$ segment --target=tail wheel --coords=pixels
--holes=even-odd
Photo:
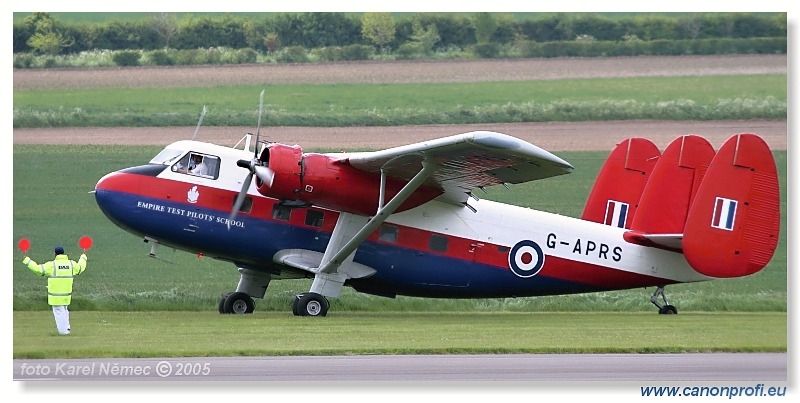
[[[659,309],[659,314],[676,314],[678,313],[676,307],[672,305],[665,305],[660,308]]]
[[[651,301],[659,310],[659,314],[678,314],[677,308],[669,303],[664,292],[664,286],[659,286],[651,297]],[[659,303],[659,297],[663,300],[663,304]]]
[[[295,303],[293,305],[293,314],[300,316],[326,316],[329,308],[329,304],[326,298],[319,294],[315,293],[305,293],[307,294],[302,294],[296,297]]]

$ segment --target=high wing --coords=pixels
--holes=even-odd
[[[382,169],[388,177],[409,181],[419,170],[421,162],[426,161],[434,166],[433,172],[423,185],[442,189],[445,193],[438,199],[455,204],[465,204],[473,189],[502,184],[516,184],[569,173],[573,170],[573,166],[562,159],[534,145],[514,137],[500,133],[488,131],[475,131],[466,133],[373,152],[365,152],[346,154],[339,162],[348,164],[357,169],[369,172],[379,173]]]
[[[519,139],[500,133],[485,131],[477,131],[373,152],[326,154],[325,170],[328,163],[364,172],[380,175],[380,183],[373,183],[380,190],[376,213],[368,215],[358,211],[341,211],[328,244],[323,254],[297,249],[281,251],[272,258],[274,262],[312,272],[315,276],[309,294],[336,297],[347,279],[368,276],[375,272],[372,268],[354,264],[353,257],[360,244],[422,186],[443,191],[438,199],[472,208],[467,202],[473,189],[504,183],[519,183],[569,173],[574,168],[569,163],[542,149]],[[405,183],[390,200],[384,200],[388,178]],[[270,165],[277,172],[281,172],[277,147],[271,151]],[[313,176],[309,171],[314,163],[306,160],[304,165],[307,177]],[[307,193],[314,193],[312,186]]]

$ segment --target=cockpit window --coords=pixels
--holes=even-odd
[[[171,170],[175,172],[183,173],[195,176],[214,179],[218,178],[219,172],[219,157],[195,152],[189,152],[178,161],[172,165]]]
[[[164,149],[149,162],[152,164],[161,164],[168,165],[174,162],[182,154],[182,150],[170,149]]]

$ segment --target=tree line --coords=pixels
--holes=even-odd
[[[677,52],[714,52],[712,47],[721,45],[736,53],[786,53],[787,18],[785,13],[701,13],[682,16],[648,15],[614,18],[601,15],[562,13],[522,19],[499,13],[449,14],[417,14],[401,17],[388,13],[352,13],[308,12],[304,13],[269,13],[260,18],[233,14],[178,17],[169,13],[154,13],[151,17],[130,21],[113,20],[103,23],[64,23],[47,13],[33,13],[13,25],[13,50],[15,54],[26,53],[34,55],[66,55],[101,49],[112,51],[173,51],[218,48],[273,54],[301,49],[347,48],[358,59],[377,54],[391,54],[399,58],[424,57],[427,53],[468,50],[478,57],[504,57],[511,46],[525,57],[548,57],[590,54],[588,43],[610,47],[602,50],[602,55],[629,54],[675,53],[669,46],[677,47]],[[566,54],[561,54],[557,49],[564,45]],[[662,43],[654,50],[651,43]],[[706,44],[690,46],[692,42]]]

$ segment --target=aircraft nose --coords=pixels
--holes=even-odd
[[[129,203],[131,198],[139,189],[140,176],[119,171],[108,174],[102,177],[97,183],[94,190],[96,202],[101,210],[111,221],[121,225],[121,222],[127,220],[131,210],[124,207]]]
[[[114,192],[123,192],[130,193],[135,192],[138,187],[138,181],[135,179],[136,175],[132,175],[126,174],[120,171],[116,171],[103,176],[97,183],[95,187],[95,193]]]
[[[95,190],[94,191],[96,199],[101,208],[108,199],[111,193],[119,189],[119,185],[121,181],[118,172],[112,172],[100,178],[95,186]]]

